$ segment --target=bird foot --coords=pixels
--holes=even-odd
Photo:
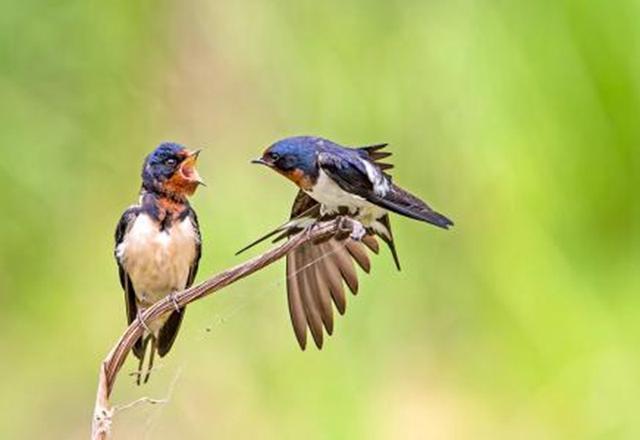
[[[360,222],[353,220],[352,223],[352,229],[351,233],[350,238],[355,241],[361,241],[364,236],[365,236],[367,232],[366,229]]]
[[[337,240],[341,241],[347,238],[351,235],[352,231],[352,222],[348,217],[342,216],[339,220],[337,224],[335,236]]]
[[[365,236],[367,232],[365,227],[358,221],[350,217],[343,216],[340,219],[337,226],[337,231],[335,235],[337,240],[343,240],[347,238],[351,238],[352,240],[359,241]]]
[[[168,295],[170,300],[172,303],[176,312],[180,313],[181,311],[180,305],[179,304],[176,298],[176,296],[175,292],[173,292]]]

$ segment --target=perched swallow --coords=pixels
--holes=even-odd
[[[321,219],[345,215],[357,220],[362,226],[362,230],[354,230],[347,238],[337,236],[318,243],[308,243],[297,248],[287,255],[287,287],[289,308],[294,331],[301,349],[305,348],[308,327],[318,349],[323,345],[323,326],[329,335],[333,330],[332,302],[340,313],[344,313],[346,304],[343,286],[343,279],[354,295],[359,290],[354,261],[368,274],[371,265],[365,248],[377,254],[378,248],[376,237],[380,237],[389,247],[398,271],[400,265],[393,238],[388,213],[392,212],[446,229],[453,225],[452,221],[432,209],[420,199],[393,183],[387,171],[394,166],[380,161],[392,154],[383,150],[387,143],[357,148],[347,148],[320,137],[299,136],[283,139],[270,146],[254,163],[266,165],[294,182],[300,189],[293,206],[290,221],[244,248],[241,252],[274,235],[280,234],[274,241],[294,235]]]
[[[196,214],[187,199],[203,183],[195,167],[199,151],[191,152],[176,143],[162,143],[145,159],[142,171],[142,184],[139,203],[130,207],[123,213],[115,232],[115,257],[118,265],[120,281],[125,293],[127,319],[130,324],[147,308],[160,300],[192,285],[196,275],[201,254],[201,237]],[[160,357],[166,355],[173,345],[185,311],[175,303],[177,309],[151,322],[143,322],[145,329],[143,336],[134,344],[133,353],[139,360],[139,366],[137,384],[141,383],[143,363],[149,342],[151,346],[144,382],[148,381],[156,351]]]

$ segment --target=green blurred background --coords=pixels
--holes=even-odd
[[[204,149],[199,168],[209,185],[193,197],[205,239],[199,281],[242,260],[233,251],[285,219],[295,190],[286,180],[247,163],[274,140],[294,134],[316,134],[350,145],[391,142],[396,179],[457,222],[449,233],[398,217],[393,221],[404,272],[397,273],[386,250],[380,255],[322,352],[297,349],[287,314],[282,262],[190,307],[177,344],[146,387],[137,388],[129,374],[136,364],[129,359],[117,384],[113,403],[125,404],[145,395],[170,400],[166,405],[140,405],[115,415],[114,438],[208,438],[640,439],[640,128],[640,4],[636,1],[325,1],[78,1],[44,2],[26,0],[3,3],[0,13],[0,181],[3,213],[0,219],[0,401],[0,437],[87,439],[99,364],[125,326],[124,304],[112,254],[114,225],[123,209],[136,200],[142,159],[159,141],[172,140]]]

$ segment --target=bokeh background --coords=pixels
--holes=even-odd
[[[112,253],[114,225],[123,209],[136,200],[142,159],[159,141],[172,140],[204,149],[199,168],[209,185],[194,196],[204,236],[204,254],[198,281],[243,260],[233,252],[286,218],[295,189],[281,177],[247,163],[274,140],[294,134],[318,134],[348,145],[391,142],[396,179],[457,221],[449,232],[398,218],[393,221],[404,271],[397,274],[387,251],[374,259],[374,267],[323,351],[297,349],[287,314],[282,262],[190,307],[176,346],[146,386],[139,389],[128,375],[136,366],[130,358],[115,388],[114,403],[124,405],[142,396],[169,399],[165,405],[140,405],[117,413],[114,422],[115,439],[219,438],[640,439],[640,168],[640,4],[636,1],[329,1],[257,0],[238,2],[177,1],[45,2],[27,0],[2,3],[0,17],[0,198],[4,210],[0,218],[0,436],[9,439],[49,438],[82,439],[88,436],[99,363],[125,326],[124,304]]]

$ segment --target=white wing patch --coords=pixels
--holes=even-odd
[[[367,176],[369,180],[372,184],[373,188],[375,194],[381,197],[385,196],[389,192],[390,186],[387,177],[374,165],[370,162],[366,160],[360,159],[364,166],[366,171]]]

